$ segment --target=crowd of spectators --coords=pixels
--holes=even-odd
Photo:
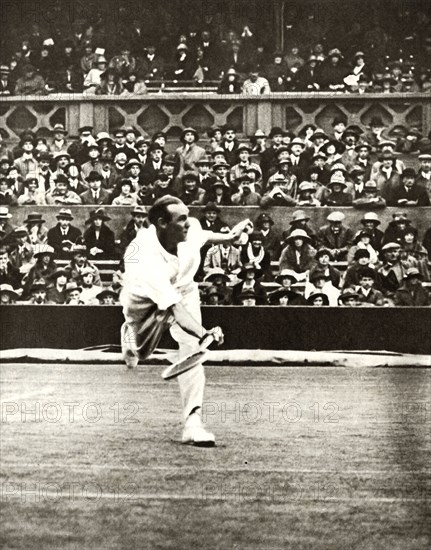
[[[51,24],[30,23],[17,31],[12,24],[1,40],[0,94],[23,95],[36,95],[52,93],[79,93],[103,95],[147,94],[149,82],[159,82],[162,90],[164,81],[197,84],[215,83],[219,93],[242,93],[255,95],[272,92],[307,91],[379,92],[383,93],[429,91],[431,87],[431,22],[429,10],[413,10],[406,4],[388,18],[386,9],[377,10],[370,22],[357,18],[351,27],[348,20],[325,24],[323,13],[319,21],[311,11],[285,10],[286,45],[284,51],[275,51],[271,41],[262,37],[258,22],[242,21],[230,28],[218,23],[215,17],[190,18],[194,23],[185,24],[182,31],[159,20],[158,32],[149,26],[150,16],[145,19],[120,9],[117,21],[112,12],[104,16],[96,11],[87,19],[74,19],[65,30],[57,19],[62,16],[58,11],[52,14]],[[265,34],[273,37],[275,29]],[[386,17],[392,22],[388,28]]]
[[[260,129],[247,141],[238,140],[234,127],[210,128],[203,147],[194,128],[183,128],[180,145],[173,154],[166,153],[166,136],[160,132],[150,137],[142,135],[133,127],[93,135],[92,127],[79,128],[79,141],[69,141],[63,125],[56,124],[49,139],[30,132],[24,132],[18,145],[10,148],[0,142],[0,303],[25,303],[116,304],[121,284],[124,252],[138,230],[147,224],[146,212],[156,199],[167,194],[179,196],[186,205],[200,206],[202,228],[211,231],[228,231],[223,212],[228,205],[260,206],[247,242],[204,248],[199,276],[204,300],[207,304],[342,305],[430,305],[430,298],[424,282],[430,282],[431,227],[421,235],[402,208],[430,205],[431,189],[430,136],[423,138],[415,127],[390,140],[382,120],[374,116],[368,128],[346,127],[346,121],[336,117],[328,134],[310,124],[298,136],[275,126],[267,136]],[[110,226],[112,215],[109,205],[126,207],[132,216],[126,227],[115,233]],[[281,228],[276,228],[270,211],[273,206],[295,206],[292,218]],[[85,227],[76,227],[70,205],[92,205]],[[339,208],[348,206],[364,211],[359,227],[350,227]],[[313,214],[321,206],[335,207],[321,228],[313,225]],[[37,206],[53,205],[58,223],[48,228]],[[22,226],[15,227],[9,207],[26,206],[28,214]],[[381,232],[378,212],[388,206],[396,207],[391,223]],[[102,282],[97,264],[109,260],[113,266],[109,281]]]

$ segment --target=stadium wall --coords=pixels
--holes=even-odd
[[[431,308],[334,308],[286,307],[202,306],[204,326],[222,326],[226,336],[224,349],[321,350],[386,350],[391,352],[431,354]],[[0,349],[45,348],[68,349],[79,349],[92,346],[120,343],[120,327],[123,321],[121,306],[37,306],[13,305],[2,308],[0,319]],[[167,348],[176,347],[168,334],[161,342],[161,347]]]

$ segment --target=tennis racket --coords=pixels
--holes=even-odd
[[[208,348],[215,339],[213,334],[208,334],[202,341],[198,350],[188,355],[164,369],[161,376],[165,380],[169,380],[178,376],[190,370],[205,360],[207,354]]]

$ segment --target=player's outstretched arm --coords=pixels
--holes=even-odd
[[[218,327],[207,330],[199,323],[190,314],[181,302],[176,304],[171,307],[173,316],[180,327],[189,334],[198,338],[200,342],[210,333],[214,338],[214,341],[219,344],[223,343],[224,336],[222,330]]]
[[[242,221],[237,224],[231,229],[229,233],[211,233],[209,237],[207,242],[214,244],[217,244],[225,242],[233,242],[238,240],[244,234],[251,234],[253,230],[253,223],[248,219]]]

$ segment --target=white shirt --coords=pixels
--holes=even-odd
[[[196,289],[198,285],[193,281],[200,264],[200,250],[211,235],[211,232],[203,230],[198,220],[190,217],[190,226],[186,241],[179,243],[176,257],[165,250],[158,239],[154,225],[139,230],[136,237],[127,248],[124,258],[125,271],[124,278],[124,292],[140,297],[148,298],[156,304],[160,310],[164,310],[181,301],[183,296]]]

